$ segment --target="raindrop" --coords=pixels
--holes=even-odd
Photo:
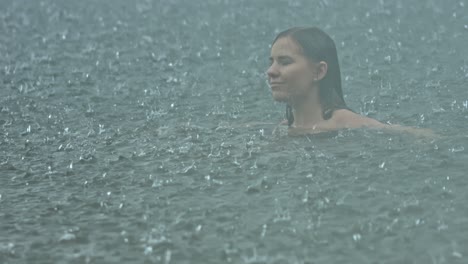
[[[70,241],[76,239],[76,236],[74,234],[70,233],[66,233],[60,237],[59,240],[61,242],[66,241]]]
[[[354,241],[358,241],[361,240],[361,236],[358,232],[357,234],[353,234],[353,239]]]
[[[383,169],[385,166],[385,162],[386,161],[382,162],[379,166],[380,169]]]
[[[261,238],[265,237],[267,229],[267,224],[263,224],[262,229]]]
[[[100,124],[99,125],[99,134],[101,134],[105,132],[107,130],[104,129],[104,125]]]
[[[306,190],[303,197],[302,201],[303,203],[307,203],[308,201],[309,194],[308,190]]]
[[[385,57],[384,60],[386,62],[390,63],[391,61],[391,56],[389,55]]]
[[[196,169],[195,162],[194,162],[189,166],[188,166],[182,170],[182,173],[185,174],[189,173],[195,170]]]
[[[420,121],[422,124],[425,120],[425,118],[424,114],[421,114],[420,117]]]
[[[171,250],[167,250],[165,253],[165,264],[168,264],[170,262],[171,258]]]
[[[457,146],[452,148],[451,147],[450,152],[455,153],[464,151],[464,147],[462,146]]]
[[[144,254],[147,255],[151,254],[153,252],[153,248],[151,246],[147,246],[146,248],[145,246]]]
[[[440,231],[448,229],[448,225],[444,224],[445,223],[440,223],[437,228],[438,231]]]

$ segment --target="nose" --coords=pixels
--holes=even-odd
[[[266,74],[267,74],[269,78],[274,78],[279,76],[279,72],[275,66],[274,62],[268,69],[266,72]]]

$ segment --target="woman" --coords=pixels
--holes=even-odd
[[[370,127],[382,128],[387,126],[375,120],[359,115],[348,109],[344,101],[341,85],[340,69],[335,45],[332,39],[323,31],[314,27],[308,28],[292,28],[282,32],[275,39],[271,49],[270,66],[267,72],[268,80],[274,100],[287,103],[286,114],[288,124],[292,133],[316,133],[347,128]]]
[[[311,134],[342,129],[366,127],[373,128],[388,128],[394,130],[413,132],[420,134],[430,134],[430,132],[401,126],[384,124],[376,120],[356,114],[347,107],[343,97],[340,72],[336,48],[333,40],[323,31],[315,27],[295,27],[282,32],[275,38],[271,49],[270,66],[267,71],[268,79],[274,100],[287,103],[286,114],[289,135]]]

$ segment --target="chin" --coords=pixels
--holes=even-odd
[[[274,100],[278,102],[287,102],[289,97],[288,96],[288,95],[282,92],[274,91],[273,91],[272,95]]]

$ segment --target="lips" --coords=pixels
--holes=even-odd
[[[282,85],[284,83],[278,82],[271,82],[269,83],[270,87],[272,87],[273,89],[273,87]]]

